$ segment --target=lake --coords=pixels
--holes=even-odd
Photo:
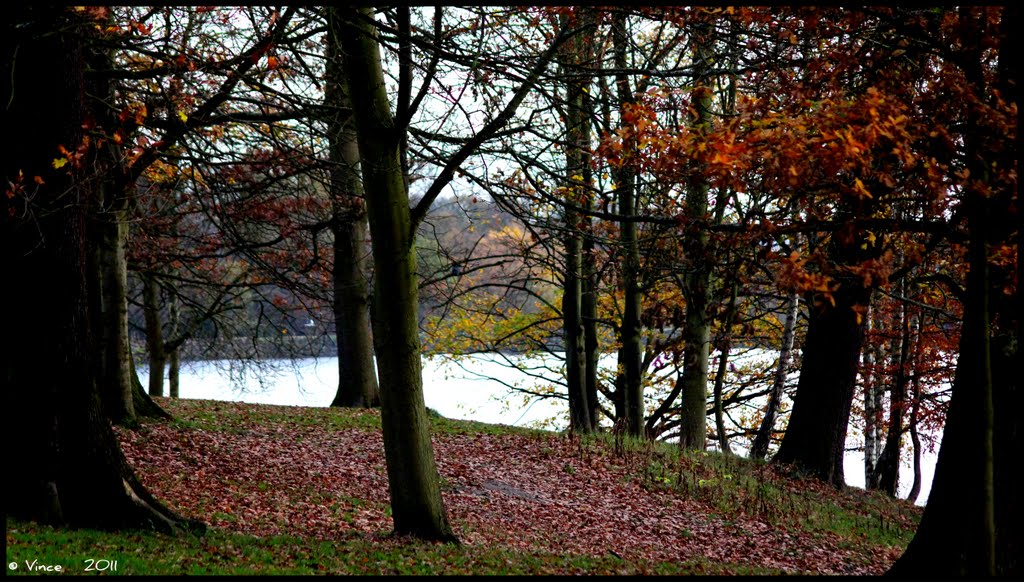
[[[456,362],[444,357],[423,358],[424,397],[426,405],[446,417],[507,425],[562,430],[568,425],[565,400],[549,399],[539,400],[510,390],[509,386],[532,388],[544,385],[544,381],[510,367],[504,360],[524,362],[515,356],[482,354],[460,358]],[[334,398],[338,384],[337,357],[324,357],[292,360],[273,360],[244,367],[237,362],[220,360],[183,362],[180,373],[180,397],[184,398],[314,407],[328,407]],[[852,450],[846,455],[844,469],[848,486],[864,487],[863,452]],[[938,451],[924,451],[922,455],[922,491],[916,504],[925,505],[930,488]],[[914,477],[909,454],[905,452],[900,475],[900,496],[905,498]],[[543,370],[545,362],[537,358],[526,360],[536,374]],[[860,435],[850,434],[847,443],[848,450],[861,446]],[[138,373],[144,387],[148,384],[148,369],[142,365]]]

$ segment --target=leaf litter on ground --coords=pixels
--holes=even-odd
[[[898,558],[916,527],[920,508],[856,489],[841,491],[775,466],[713,454],[679,455],[670,444],[629,442],[612,436],[591,438],[434,418],[433,441],[444,501],[457,536],[466,547],[496,547],[533,554],[617,557],[634,573],[658,573],[671,563],[714,564],[716,572],[750,568],[789,574],[880,575]],[[117,429],[124,453],[150,491],[184,516],[201,519],[214,528],[259,537],[285,535],[314,540],[341,541],[359,538],[387,544],[391,522],[379,411],[263,405],[202,400],[158,399],[176,420],[147,422],[138,430]]]

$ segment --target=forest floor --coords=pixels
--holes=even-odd
[[[176,420],[144,423],[138,431],[116,429],[125,454],[148,489],[180,514],[206,522],[210,527],[204,536],[181,535],[176,540],[158,533],[67,531],[7,519],[8,574],[26,573],[30,563],[63,565],[65,573],[82,573],[90,563],[116,574],[693,574],[702,575],[803,574],[877,575],[886,571],[911,540],[922,510],[910,503],[854,488],[838,490],[779,467],[714,453],[682,454],[674,446],[599,435],[582,439],[561,434],[434,417],[433,439],[444,502],[461,545],[428,543],[390,536],[391,522],[379,411],[277,406],[210,401],[157,399]]]

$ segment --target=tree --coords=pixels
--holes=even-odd
[[[423,400],[420,345],[417,326],[418,290],[415,279],[414,231],[408,205],[408,196],[399,147],[407,120],[394,120],[384,80],[372,9],[347,10],[339,31],[344,58],[344,67],[356,122],[361,168],[372,240],[375,271],[374,290],[374,341],[379,362],[383,435],[393,517],[397,534],[456,543],[440,493],[439,480],[429,433],[429,422]]]
[[[85,131],[95,119],[86,93],[85,68],[105,9],[72,9],[22,6],[12,9],[4,28],[3,93],[10,101],[4,112],[4,125],[21,139],[20,155],[5,157],[4,176],[10,185],[0,220],[4,274],[19,287],[4,286],[3,304],[12,316],[10,322],[20,337],[1,352],[0,373],[4,383],[6,441],[21,443],[10,451],[18,469],[9,475],[4,507],[9,515],[51,523],[93,527],[150,527],[169,531],[202,525],[183,520],[151,496],[127,464],[100,405],[92,306],[87,265],[86,221],[103,176],[93,172],[96,149],[89,146],[94,137]],[[53,345],[54,353],[39,348]]]
[[[786,316],[780,350],[780,354],[771,389],[765,414],[751,447],[750,457],[756,459],[764,459],[767,455],[769,446],[784,388],[795,337],[796,321],[799,314],[799,295],[793,291],[787,300],[786,307]]]
[[[339,365],[339,389],[332,406],[373,406],[380,404],[370,328],[370,295],[367,282],[366,247],[366,208],[358,169],[359,155],[355,125],[340,51],[342,27],[337,8],[326,7],[327,27],[326,74],[325,106],[331,108],[328,126],[331,200],[333,207],[334,253],[334,307]]]
[[[967,222],[969,271],[966,286],[963,322],[956,373],[932,489],[921,523],[907,550],[888,572],[897,575],[909,572],[1012,575],[1021,571],[1020,555],[1024,544],[1018,463],[1021,444],[1021,423],[1015,407],[1022,403],[1019,371],[1024,360],[1019,349],[1022,307],[1019,290],[1021,214],[1009,209],[1019,201],[1016,179],[1011,173],[1019,163],[1019,99],[1020,9],[1015,7],[963,7],[943,18],[920,19],[920,29],[908,23],[907,30],[955,47],[943,53],[952,64],[941,72],[957,82],[941,85],[951,92],[936,100],[943,105],[932,112],[944,121],[962,120],[961,147],[955,153],[964,169],[960,171]]]
[[[622,417],[627,433],[636,436],[641,436],[644,424],[644,407],[642,373],[641,315],[642,297],[640,286],[640,254],[637,238],[637,223],[631,220],[637,214],[636,175],[633,158],[629,155],[622,164],[613,166],[612,172],[615,177],[618,212],[624,218],[619,226],[623,258],[621,281],[623,296],[622,318],[618,328],[620,347],[618,357],[622,371],[617,396],[622,405]],[[629,83],[629,77],[624,71],[627,66],[627,16],[623,10],[612,14],[612,35],[615,66],[619,70],[615,78],[616,93],[620,119],[623,125],[627,124],[629,117],[625,112],[636,100]],[[636,146],[635,140],[629,140],[624,146],[627,151],[633,152]]]
[[[713,260],[709,243],[709,233],[699,226],[693,226],[686,236],[684,245],[685,263],[682,289],[686,304],[683,334],[685,342],[683,372],[679,382],[682,388],[682,414],[680,430],[680,446],[687,450],[704,450],[706,437],[707,393],[711,326],[708,314],[712,281],[711,268]],[[711,35],[711,27],[703,22],[694,26],[692,42],[696,67],[695,80],[691,105],[694,109],[693,130],[700,138],[711,129],[711,107],[713,94],[709,72],[712,62],[710,45],[715,41]],[[685,199],[685,217],[695,225],[705,220],[708,210],[708,198],[710,187],[702,165],[696,161],[695,169],[690,172]]]
[[[446,161],[443,168],[414,208],[409,207],[407,167],[402,158],[407,129],[420,99],[411,100],[411,74],[400,75],[396,112],[393,116],[383,73],[373,10],[364,8],[346,11],[340,36],[347,82],[352,102],[373,249],[374,269],[373,335],[379,366],[383,434],[395,533],[443,541],[456,542],[441,499],[422,388],[420,341],[418,335],[418,287],[416,283],[415,233],[431,205],[453,178],[461,164],[510,120],[566,36],[565,28],[542,54],[509,101]],[[399,8],[399,35],[408,34],[409,8]]]
[[[564,261],[562,305],[563,323],[563,338],[566,356],[566,377],[569,406],[570,430],[580,433],[593,432],[589,386],[594,386],[594,363],[587,348],[589,342],[595,342],[596,338],[585,332],[592,328],[594,303],[591,277],[586,276],[588,258],[584,253],[584,241],[586,226],[590,222],[575,208],[589,205],[591,183],[591,170],[589,162],[590,138],[588,78],[581,76],[567,81],[565,102],[566,150],[565,194],[569,201],[563,209],[564,233]],[[578,30],[572,43],[567,43],[565,59],[571,66],[578,67],[590,60],[590,38],[593,33],[592,15],[586,8],[573,14],[561,13],[562,27]],[[590,307],[590,322],[586,321],[585,305]]]

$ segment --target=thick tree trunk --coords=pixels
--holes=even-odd
[[[1013,167],[1015,177],[1011,187],[1001,188],[1001,208],[1007,209],[1002,215],[1008,223],[1006,229],[1016,234],[1016,269],[1009,267],[1001,268],[995,310],[999,325],[992,344],[994,428],[993,437],[995,534],[996,572],[1002,575],[1020,575],[1024,569],[1024,497],[1020,493],[1024,488],[1024,479],[1019,468],[1024,442],[1024,421],[1020,412],[1024,407],[1024,382],[1021,377],[1024,366],[1024,296],[1021,292],[1024,270],[1024,215],[1019,188],[1020,160],[1021,52],[1021,5],[1009,4],[1003,8],[1000,44],[998,88],[1003,99],[1017,105],[1017,123],[1012,132],[1017,138],[1000,152],[996,168],[1004,172]],[[1015,283],[1013,296],[1002,291]],[[1012,238],[1007,236],[1007,245],[1011,245]]]
[[[90,189],[94,196],[87,227],[89,239],[92,243],[89,254],[91,309],[96,318],[95,327],[100,353],[99,388],[104,411],[114,423],[133,427],[137,422],[132,395],[131,370],[128,351],[129,347],[127,307],[127,265],[125,251],[128,232],[127,214],[130,203],[130,195],[116,178],[120,170],[124,153],[121,147],[111,142],[96,147],[94,171],[100,176],[95,186]],[[115,123],[112,106],[114,99],[113,85],[109,79],[97,76],[86,81],[94,121],[103,127],[112,127]],[[88,50],[88,68],[96,70],[110,69],[113,65],[110,50]]]
[[[392,512],[396,534],[452,542],[458,541],[451,529],[440,492],[439,479],[429,432],[429,422],[423,398],[420,343],[418,333],[418,295],[412,223],[400,157],[401,130],[395,127],[384,82],[381,57],[372,23],[374,10],[366,8],[347,10],[341,20],[340,36],[346,76],[357,126],[360,161],[372,240],[375,271],[374,341],[379,363],[382,427]]]
[[[1019,495],[1024,485],[1019,468],[1024,436],[1020,412],[1024,399],[1021,381],[1024,357],[1019,345],[1024,333],[1024,300],[1020,294],[1022,216],[1016,179],[1008,176],[1019,164],[1019,124],[1006,134],[981,130],[984,118],[967,104],[964,153],[972,179],[965,191],[969,233],[967,286],[958,358],[946,422],[929,499],[914,539],[888,573],[898,575],[1020,575],[1024,541],[1024,506]],[[962,51],[958,56],[966,81],[980,100],[992,99],[982,70],[982,41],[990,21],[973,7],[959,8]],[[1020,5],[1008,5],[1002,9],[998,51],[998,88],[1008,103],[1019,103]],[[1017,267],[991,266],[988,256],[992,245],[1010,245],[1016,235]],[[1017,275],[1012,296],[1004,292]],[[1004,141],[1004,135],[1016,134],[1016,142]]]
[[[339,387],[331,406],[354,407],[372,407],[380,404],[371,330],[369,282],[368,284],[366,207],[359,171],[359,154],[357,137],[340,49],[341,31],[335,8],[328,7],[330,33],[327,43],[327,89],[324,103],[330,110],[328,133],[330,142],[331,181],[334,239],[334,310],[338,351]]]
[[[82,36],[95,30],[60,7],[16,6],[9,11],[3,30],[2,92],[10,98],[4,113],[4,128],[19,139],[18,155],[5,157],[3,179],[15,182],[19,173],[42,178],[31,199],[21,196],[0,200],[0,254],[3,274],[17,286],[16,291],[4,284],[2,303],[10,307],[16,293],[18,306],[7,310],[8,322],[20,337],[0,351],[0,377],[4,382],[5,441],[19,445],[10,448],[7,460],[16,470],[8,471],[3,489],[7,515],[50,523],[97,528],[149,527],[170,531],[189,524],[158,503],[137,480],[123,456],[102,407],[97,383],[99,354],[92,327],[85,204],[94,198],[89,189],[102,180],[83,174],[96,167],[89,159],[72,177],[69,168],[53,169],[50,164],[60,143],[73,150],[83,140],[82,125],[87,117]]]
[[[127,227],[121,211],[107,209],[110,203],[102,191],[110,187],[108,182],[103,182],[100,186],[97,215],[89,224],[90,240],[94,243],[90,253],[90,288],[94,296],[92,307],[96,316],[98,348],[101,353],[99,379],[100,393],[104,411],[113,423],[133,426],[137,421],[132,394],[133,389],[129,356],[127,305],[127,271],[125,253],[125,241],[127,234]]]
[[[936,574],[995,573],[995,531],[993,510],[992,403],[992,373],[990,353],[989,266],[986,258],[987,246],[983,232],[986,227],[984,204],[977,193],[970,195],[970,267],[957,366],[940,450],[928,503],[914,538],[889,573],[923,575]],[[1018,452],[1013,465],[1020,465]],[[1018,489],[1011,497],[1019,495]]]
[[[750,457],[754,459],[763,460],[767,455],[772,436],[779,407],[793,350],[797,317],[799,316],[799,295],[794,292],[789,296],[779,358],[764,417],[752,445]]]
[[[857,278],[842,277],[838,291],[834,292],[835,306],[821,297],[816,306],[812,298],[808,302],[811,306],[800,375],[787,430],[772,462],[792,464],[822,480],[840,487],[845,486],[843,463],[846,437],[863,335],[863,324],[858,322],[855,308],[862,309],[867,305],[870,293]]]

